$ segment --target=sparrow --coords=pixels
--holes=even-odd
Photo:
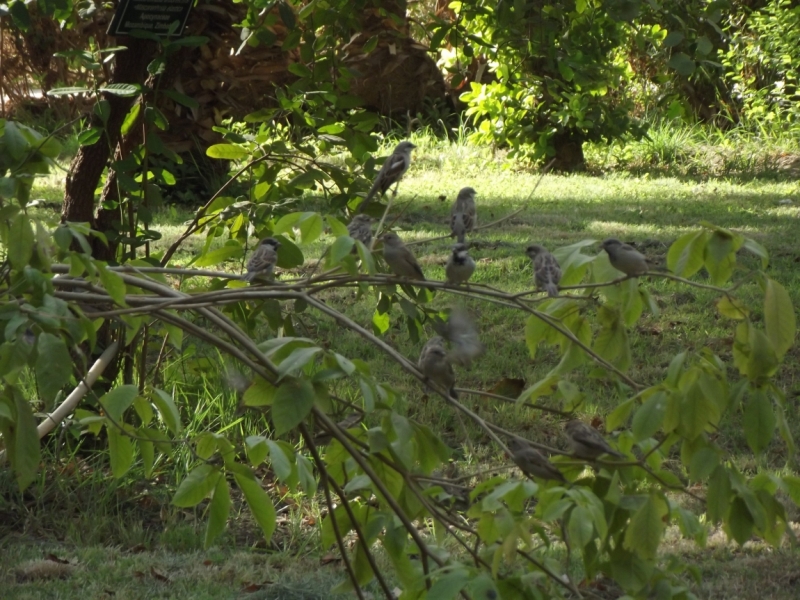
[[[405,245],[396,233],[392,232],[388,232],[381,236],[383,243],[383,256],[391,271],[397,276],[424,281],[425,277],[422,270],[413,254]]]
[[[565,426],[565,431],[569,438],[570,443],[574,455],[580,458],[587,459],[598,459],[602,454],[607,454],[621,458],[626,458],[623,454],[613,449],[598,431],[592,427],[578,420],[571,420]]]
[[[450,360],[469,370],[471,363],[485,352],[485,347],[480,341],[474,319],[466,310],[460,307],[456,307],[451,310],[447,321],[435,320],[433,326],[437,333],[450,343],[451,349],[449,355]]]
[[[453,251],[448,260],[445,267],[446,279],[449,284],[458,285],[467,282],[476,269],[476,262],[469,256],[466,245],[462,243],[458,243],[453,246]]]
[[[349,236],[355,240],[361,241],[368,249],[373,238],[371,228],[372,218],[367,215],[361,214],[357,214],[348,225],[347,228]]]
[[[398,144],[391,155],[386,158],[373,184],[359,209],[360,213],[366,209],[374,195],[379,191],[382,197],[389,189],[393,185],[399,182],[410,166],[411,156],[411,152],[416,146],[412,143],[408,141],[403,141]],[[394,189],[396,194],[397,188]]]
[[[268,237],[261,240],[258,246],[248,261],[246,267],[247,273],[242,277],[246,281],[252,281],[257,277],[265,277],[271,279],[274,273],[274,269],[278,258],[277,251],[281,244],[274,238]]]
[[[465,235],[468,232],[472,232],[477,224],[477,219],[475,201],[476,191],[470,187],[464,187],[459,192],[451,210],[451,237],[456,237],[459,243],[464,243]]]
[[[550,297],[558,297],[558,285],[560,281],[562,273],[556,258],[541,245],[534,244],[529,246],[526,250],[526,254],[533,261],[534,277],[535,284],[537,288],[546,290]]]
[[[625,244],[614,238],[608,238],[602,242],[601,247],[607,252],[611,266],[629,276],[638,276],[649,270],[649,266],[644,255],[639,252],[629,244]]]
[[[447,352],[444,346],[444,340],[439,336],[433,336],[426,343],[421,352],[418,363],[420,371],[425,375],[426,379],[448,390],[451,397],[457,399],[459,395],[454,391],[455,377],[454,372],[451,364],[447,356]]]
[[[536,477],[548,480],[555,480],[566,484],[566,480],[563,475],[543,454],[526,442],[512,437],[507,444],[513,461],[527,477]]]

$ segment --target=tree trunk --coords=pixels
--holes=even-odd
[[[553,171],[570,172],[585,171],[585,159],[582,148],[583,139],[579,134],[571,130],[567,130],[558,133],[551,139],[555,150],[555,162],[553,165]]]
[[[95,227],[95,210],[94,193],[113,149],[118,143],[121,126],[135,98],[103,94],[112,109],[102,137],[92,146],[81,146],[71,164],[66,180],[64,203],[61,217],[62,221],[87,222]],[[115,68],[109,83],[141,83],[146,77],[146,67],[152,58],[155,48],[152,41],[133,38],[119,38],[118,42],[127,46],[127,50],[118,52],[115,58]],[[113,260],[114,250],[93,237],[91,241],[94,257],[104,260]],[[96,115],[92,114],[92,127],[103,127],[102,123]]]

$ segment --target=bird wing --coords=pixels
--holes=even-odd
[[[266,272],[273,268],[277,260],[277,254],[274,248],[270,245],[262,245],[253,253],[246,266],[248,275],[254,275]]]

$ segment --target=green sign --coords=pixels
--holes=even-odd
[[[194,0],[121,0],[118,6],[108,30],[109,35],[126,35],[135,30],[143,30],[162,36],[179,36],[183,31]],[[170,33],[170,28],[176,21],[179,25]]]

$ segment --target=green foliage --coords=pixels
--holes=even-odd
[[[731,94],[737,102],[738,114],[732,115],[747,123],[752,123],[760,127],[775,123],[796,127],[800,113],[797,108],[798,88],[798,67],[800,63],[800,51],[796,42],[797,33],[800,28],[800,8],[788,0],[770,0],[757,10],[749,11],[742,18],[743,24],[732,22],[728,29],[730,39],[727,49],[719,54],[725,69],[727,79],[731,84]]]

